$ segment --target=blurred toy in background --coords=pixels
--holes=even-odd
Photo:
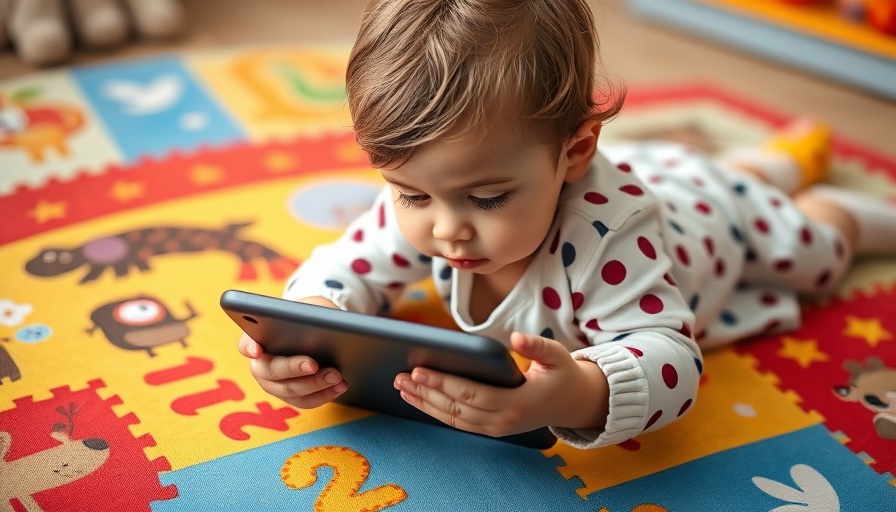
[[[122,45],[134,31],[142,39],[165,39],[181,34],[185,28],[185,15],[183,7],[178,0],[0,0],[0,50],[10,41],[22,61],[35,65],[46,65],[64,61],[71,53],[76,42],[83,47],[91,49],[109,48]]]
[[[891,35],[896,35],[896,0],[868,0],[866,3],[866,18],[869,24],[881,32]]]
[[[852,21],[863,22],[865,18],[865,8],[866,0],[837,0],[837,6],[839,11],[842,16]]]
[[[890,35],[896,35],[896,0],[835,0],[781,0],[777,0],[781,3],[799,7],[810,6],[827,6],[835,3],[841,16],[855,22],[866,23],[878,31]]]

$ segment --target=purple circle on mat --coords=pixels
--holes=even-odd
[[[128,245],[124,240],[119,237],[105,237],[91,241],[84,246],[83,250],[83,254],[89,263],[110,263],[122,260],[128,254]]]
[[[341,230],[362,213],[370,208],[382,187],[372,182],[358,181],[330,181],[310,184],[295,191],[288,200],[288,210],[292,216],[301,222],[325,229]]]

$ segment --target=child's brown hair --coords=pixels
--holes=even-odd
[[[600,89],[602,100],[596,103],[594,98],[598,47],[591,11],[585,0],[373,0],[364,15],[358,38],[353,48],[347,70],[347,93],[358,144],[368,153],[374,168],[404,162],[420,144],[456,135],[470,128],[487,130],[501,120],[519,125],[540,140],[559,143],[574,133],[581,122],[592,118],[602,122],[620,112],[625,87],[616,92],[606,79]]]

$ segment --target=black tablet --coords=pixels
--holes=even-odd
[[[525,379],[507,348],[496,340],[452,330],[300,303],[236,290],[228,290],[221,295],[220,305],[231,319],[270,354],[284,356],[307,355],[315,359],[321,368],[336,367],[349,384],[348,390],[335,400],[339,403],[446,427],[451,427],[423,413],[405,402],[393,386],[394,376],[421,366],[495,386],[514,387],[521,385]],[[547,427],[529,432],[494,439],[545,450],[555,444],[556,439]]]

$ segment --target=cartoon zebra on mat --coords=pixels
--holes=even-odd
[[[273,277],[279,279],[287,277],[298,264],[261,243],[242,239],[237,234],[252,222],[228,224],[224,229],[210,229],[191,227],[166,226],[145,228],[125,232],[115,235],[95,238],[78,247],[72,248],[46,248],[25,264],[25,271],[37,277],[51,277],[67,273],[86,265],[89,269],[81,280],[81,284],[96,280],[110,266],[118,278],[126,276],[132,266],[142,271],[149,271],[149,258],[157,255],[177,253],[186,253],[216,250],[228,252],[238,257],[241,262],[238,280],[257,280],[257,273],[253,260],[261,259],[265,261]]]

